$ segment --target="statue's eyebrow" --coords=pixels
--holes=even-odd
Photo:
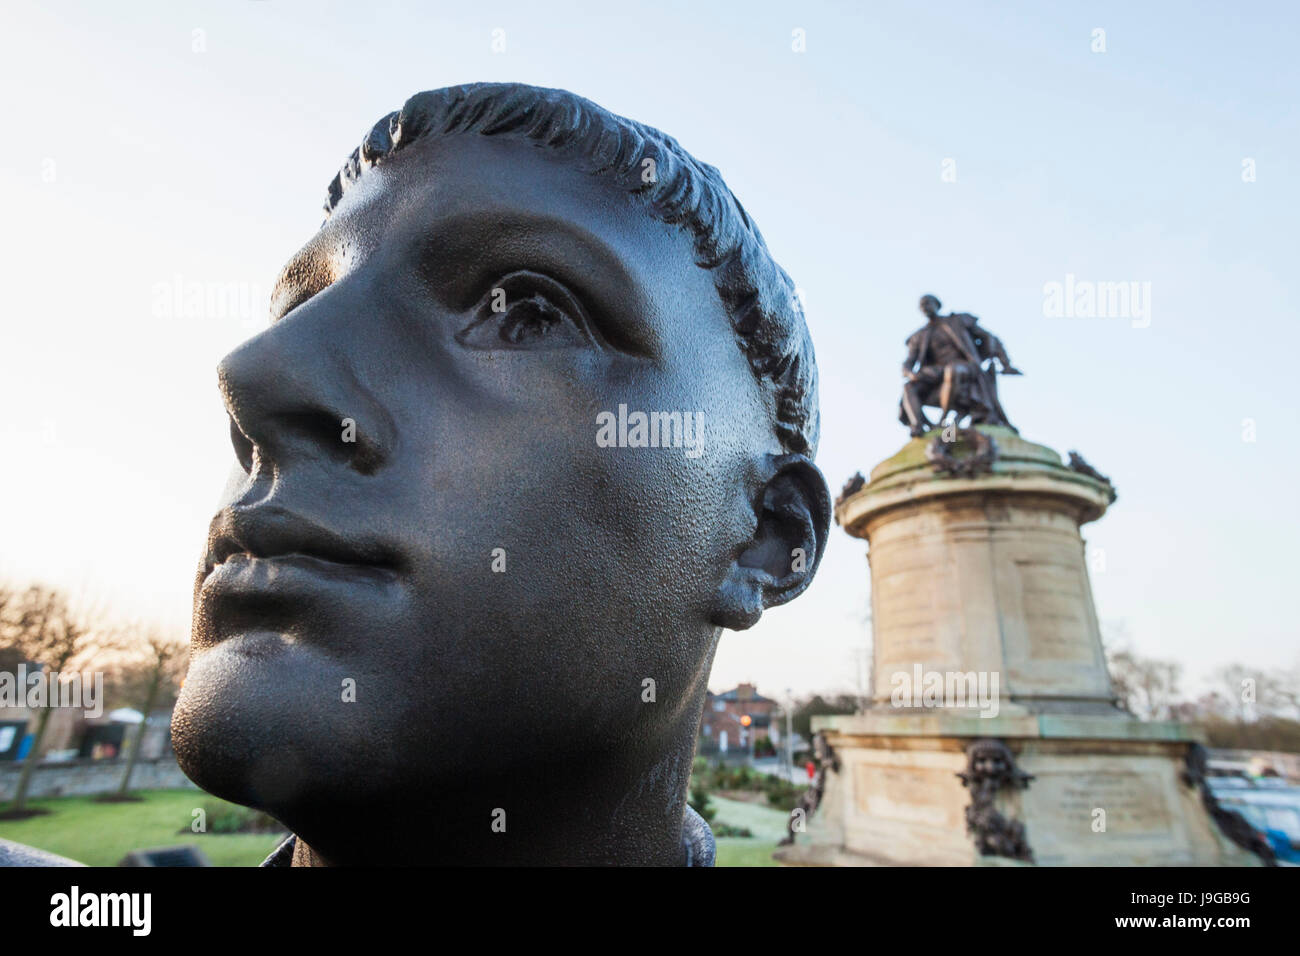
[[[477,208],[439,217],[425,227],[416,248],[416,269],[432,293],[448,307],[458,312],[469,309],[491,291],[493,283],[506,274],[521,270],[542,272],[570,288],[580,298],[602,335],[615,347],[630,354],[653,357],[659,354],[659,335],[643,318],[647,310],[647,293],[616,250],[598,236],[570,220],[518,209]]]
[[[271,322],[277,321],[333,283],[337,277],[335,269],[326,255],[322,255],[313,241],[294,255],[281,271],[273,287],[270,302]]]

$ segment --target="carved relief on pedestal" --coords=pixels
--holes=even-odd
[[[957,775],[971,792],[971,803],[966,810],[967,832],[974,837],[977,850],[984,856],[1001,856],[1033,863],[1032,851],[1028,843],[1023,823],[1008,818],[996,808],[996,796],[1004,789],[1026,789],[1033,777],[1020,771],[1010,750],[1004,742],[989,737],[973,741],[967,748],[968,770]]]

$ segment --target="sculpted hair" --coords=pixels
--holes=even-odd
[[[645,202],[653,216],[692,233],[696,265],[715,273],[714,282],[751,368],[775,403],[778,436],[785,451],[815,454],[819,427],[816,361],[803,313],[790,278],[773,260],[758,229],[715,168],[696,160],[670,137],[651,127],[616,115],[590,101],[566,91],[508,83],[477,83],[417,93],[402,108],[378,121],[330,184],[325,209],[327,220],[350,185],[371,168],[423,137],[471,134],[514,137],[569,154],[585,172],[611,177]]]

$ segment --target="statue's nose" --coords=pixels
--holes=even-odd
[[[342,303],[329,301],[334,289],[329,289],[227,355],[218,366],[219,383],[232,424],[232,441],[242,466],[251,473],[255,462],[281,470],[301,460],[333,460],[363,474],[373,474],[389,459],[394,440],[393,421],[346,345],[347,338],[331,334],[330,312]]]

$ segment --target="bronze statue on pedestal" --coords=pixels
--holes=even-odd
[[[921,437],[933,427],[942,427],[951,411],[956,424],[968,416],[971,424],[1001,425],[1015,431],[998,400],[996,374],[1017,375],[1023,374],[1012,365],[1000,340],[978,324],[977,317],[964,313],[939,314],[941,303],[937,297],[927,294],[920,301],[920,309],[928,318],[927,324],[907,338],[908,355],[903,367],[905,381],[900,407],[900,421],[909,426],[912,437]],[[937,423],[929,422],[923,406],[939,407],[940,413]]]

